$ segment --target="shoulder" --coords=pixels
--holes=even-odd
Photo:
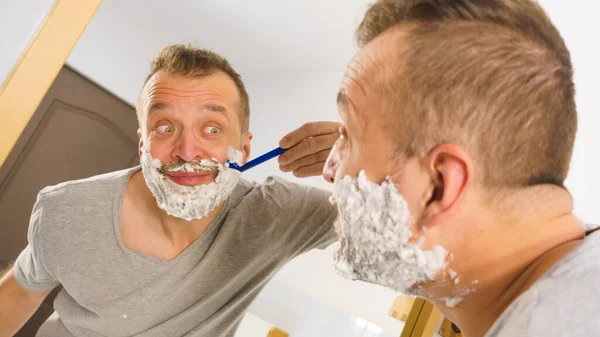
[[[313,197],[327,199],[332,193],[329,191],[312,186],[292,182],[277,176],[269,176],[261,183],[256,185],[257,192],[272,196],[276,196],[280,198],[291,197],[293,198],[306,195]]]
[[[295,183],[280,177],[274,176],[269,176],[262,182],[258,183],[241,180],[232,196],[232,206],[241,205],[249,205],[264,204],[266,207],[274,210],[283,208],[288,209],[298,207],[309,204],[327,204],[329,207],[328,199],[332,192],[312,186]]]
[[[600,230],[586,237],[582,244],[562,259],[545,275],[515,301],[497,321],[492,329],[493,333],[486,336],[500,336],[523,333],[528,336],[591,336],[600,331],[600,305],[600,288],[596,285],[600,284]]]
[[[38,194],[38,202],[48,206],[58,206],[69,207],[74,201],[78,205],[84,201],[97,200],[98,197],[106,196],[108,192],[119,190],[120,187],[124,187],[130,177],[138,168],[130,168],[124,170],[116,171],[94,176],[87,178],[63,182],[56,185],[44,187]]]
[[[572,291],[581,291],[578,286],[590,282],[600,284],[600,231],[595,231],[585,237],[581,244],[555,264],[540,281],[540,286],[561,285]],[[600,289],[593,294],[600,295]]]
[[[33,208],[30,223],[30,230],[37,231],[45,237],[62,235],[61,228],[68,230],[75,220],[90,221],[99,214],[110,213],[115,199],[125,188],[131,174],[135,172],[137,168],[125,169],[83,179],[64,182],[56,185],[46,187],[38,193],[37,200]]]

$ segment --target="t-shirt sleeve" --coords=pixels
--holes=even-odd
[[[278,206],[276,217],[279,218],[278,225],[282,227],[283,239],[292,256],[296,256],[315,248],[324,249],[336,240],[334,222],[337,216],[337,209],[329,203],[331,192],[314,187],[297,184],[278,178],[267,178],[267,184],[272,184],[272,190]]]
[[[43,291],[50,290],[59,285],[59,283],[48,269],[45,263],[46,255],[44,247],[44,239],[43,230],[45,223],[44,211],[46,211],[45,204],[45,198],[42,191],[38,196],[37,200],[33,208],[28,231],[28,244],[18,257],[13,267],[13,272],[18,283],[26,289],[34,291]]]

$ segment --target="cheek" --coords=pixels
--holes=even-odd
[[[342,179],[347,175],[349,175],[353,177],[356,176],[349,172],[349,166],[348,157],[343,152],[336,148],[334,148],[331,153],[327,163],[328,167],[329,165],[329,170],[332,170],[335,181],[338,181]]]
[[[211,157],[207,159],[217,159],[218,163],[223,163],[228,159],[228,149],[230,145],[228,144],[222,144],[209,149],[207,149],[207,154],[211,155],[209,156]]]
[[[171,152],[168,148],[161,144],[156,142],[147,142],[148,146],[146,147],[150,154],[152,158],[157,159],[158,159],[164,164],[172,161],[171,154],[170,156]]]
[[[403,163],[402,168],[393,175],[392,179],[398,191],[405,199],[408,205],[410,211],[415,221],[422,219],[431,195],[429,195],[431,188],[431,179],[427,171],[423,169],[418,159],[413,158]]]
[[[229,159],[235,159],[235,157],[230,157],[230,149],[238,151],[242,151],[239,147],[239,145],[233,145],[231,142],[223,140],[223,141],[214,142],[210,144],[206,144],[202,145],[203,155],[208,159],[216,159],[217,162],[221,163],[225,163]],[[232,155],[236,155],[233,152]]]
[[[418,191],[418,186],[417,186],[409,181],[404,182],[396,185],[400,194],[404,197],[408,205],[410,212],[415,216],[421,213],[420,200],[420,195]]]
[[[365,155],[358,150],[347,147],[340,151],[339,150],[338,159],[339,157],[336,179],[340,179],[348,175],[356,178],[363,169],[368,179],[372,181],[379,181],[386,175],[381,175],[379,171],[386,168],[381,164]]]
[[[425,229],[423,227],[423,219],[425,215],[426,203],[424,199],[422,185],[418,183],[418,177],[414,177],[411,179],[406,179],[402,182],[396,184],[398,191],[403,197],[407,203],[410,214],[412,218],[411,231],[417,236],[425,235]]]

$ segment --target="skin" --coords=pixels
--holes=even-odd
[[[339,128],[341,124],[337,122],[322,121],[320,122],[310,122],[303,125],[282,138],[279,145],[283,148],[288,148],[288,151],[278,157],[278,161],[280,166],[280,170],[284,172],[291,172],[295,176],[300,178],[321,175],[324,165],[333,145],[339,137]]]
[[[324,167],[323,176],[327,181],[334,182],[347,175],[355,178],[362,169],[371,181],[381,183],[387,175],[406,200],[414,220],[410,228],[414,236],[412,240],[425,239],[425,249],[439,244],[453,254],[447,265],[460,276],[458,285],[449,276],[448,269],[440,271],[435,280],[421,285],[423,289],[419,296],[431,301],[444,315],[456,323],[467,337],[483,336],[503,311],[558,261],[581,243],[584,233],[581,221],[573,215],[573,201],[567,190],[551,185],[539,185],[515,190],[503,203],[489,204],[487,192],[478,181],[478,165],[468,151],[456,144],[439,144],[424,156],[407,158],[396,150],[407,144],[397,144],[398,138],[387,134],[383,125],[393,120],[387,114],[390,110],[385,104],[390,101],[384,89],[401,64],[403,40],[409,29],[401,26],[385,32],[362,49],[349,64],[338,95],[338,109],[342,122],[340,139],[336,143]],[[464,301],[453,308],[447,307],[441,297],[464,296]],[[395,132],[403,132],[400,124]]]
[[[188,162],[214,158],[222,164],[227,160],[227,150],[230,146],[244,152],[244,163],[250,156],[251,132],[241,132],[239,94],[233,80],[223,72],[216,72],[211,75],[199,78],[176,76],[159,71],[148,80],[141,94],[141,128],[138,134],[140,138],[139,147],[147,148],[153,158],[160,160],[163,165],[175,162]],[[125,193],[122,216],[122,232],[124,244],[129,248],[165,260],[172,260],[200,236],[212,222],[223,208],[222,204],[202,219],[187,221],[171,216],[156,206],[156,202],[146,185],[141,170],[132,176]],[[212,182],[216,176],[214,169],[197,172],[186,173],[180,172],[171,172],[166,175],[175,183],[185,186],[203,185]]]

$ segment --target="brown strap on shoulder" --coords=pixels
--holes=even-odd
[[[590,234],[599,230],[600,230],[600,227],[597,227],[586,231],[586,236],[590,235]]]

